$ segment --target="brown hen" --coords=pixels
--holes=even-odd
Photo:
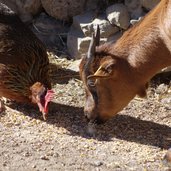
[[[0,2],[0,97],[3,97],[21,102],[28,103],[33,103],[38,105],[39,109],[43,114],[44,119],[46,118],[48,110],[48,102],[52,99],[53,92],[51,89],[51,84],[49,78],[49,62],[47,54],[46,49],[39,39],[25,26],[13,11],[6,6]],[[0,103],[0,109],[2,112],[2,100]]]

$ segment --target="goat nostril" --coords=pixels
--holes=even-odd
[[[94,116],[91,112],[91,115],[89,112],[85,111],[84,110],[84,114],[86,119],[88,123],[101,124],[102,124],[106,121],[99,116],[100,115],[95,115],[94,113]],[[97,117],[92,117],[95,116]]]
[[[86,116],[87,121],[90,123],[96,124],[99,125],[105,123],[105,120],[104,120],[99,117],[93,118],[89,118]]]
[[[90,114],[86,111],[84,111],[84,114],[87,121],[88,123],[90,120]]]
[[[85,113],[85,118],[87,122],[90,122],[90,120],[86,114]]]
[[[105,123],[105,121],[99,117],[98,116],[95,120],[95,123],[99,125]]]

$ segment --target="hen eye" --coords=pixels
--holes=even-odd
[[[95,87],[95,80],[88,79],[87,81],[87,85],[90,87]]]

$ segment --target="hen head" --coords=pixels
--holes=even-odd
[[[40,112],[42,112],[44,120],[46,120],[48,112],[48,103],[52,100],[54,93],[54,91],[52,90],[48,90],[44,85],[39,82],[37,82],[32,86],[30,88],[31,92],[31,96],[30,96],[32,103],[37,104],[39,108]]]

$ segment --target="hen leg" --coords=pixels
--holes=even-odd
[[[1,114],[4,110],[5,112],[5,106],[2,99],[0,99],[0,112]]]

